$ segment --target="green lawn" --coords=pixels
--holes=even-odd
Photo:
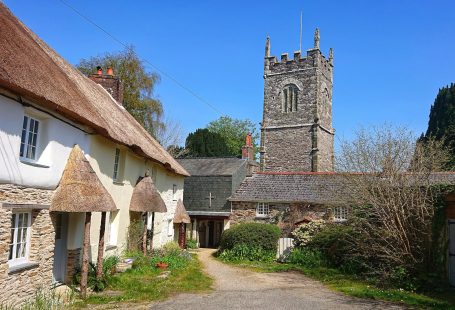
[[[307,268],[297,265],[284,263],[270,262],[253,262],[249,261],[231,262],[222,261],[222,262],[253,270],[257,272],[270,272],[297,271],[301,272],[307,276],[323,283],[331,289],[354,297],[375,299],[400,303],[415,308],[438,309],[455,309],[455,289],[446,288],[447,290],[429,295],[425,294],[420,294],[399,289],[382,289],[375,286],[354,276],[344,274],[337,270],[323,267],[311,268]]]
[[[144,302],[164,299],[174,294],[184,292],[202,292],[210,290],[213,282],[202,270],[202,266],[195,255],[186,267],[170,269],[170,274],[165,278],[158,277],[163,271],[151,266],[142,266],[114,276],[107,290],[103,292],[91,294],[85,301],[76,301],[75,307],[87,307],[91,304],[101,304],[125,302]]]

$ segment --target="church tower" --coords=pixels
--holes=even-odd
[[[302,57],[300,50],[294,53],[293,59],[288,59],[288,53],[281,54],[281,61],[277,61],[276,56],[270,56],[270,38],[266,40],[264,67],[264,102],[263,119],[261,124],[260,171],[287,172],[301,171],[306,172],[322,172],[333,171],[334,143],[334,130],[332,126],[333,53],[330,48],[328,60],[323,56],[319,47],[319,30],[316,29],[314,37],[314,47],[306,52],[306,57]]]

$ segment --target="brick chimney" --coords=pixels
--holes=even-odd
[[[109,67],[107,70],[106,74],[103,73],[103,69],[99,66],[97,68],[97,72],[88,76],[91,80],[98,84],[99,84],[105,88],[118,103],[118,104],[122,105],[123,101],[123,87],[122,83],[118,77],[114,75],[113,69]]]
[[[252,137],[251,133],[249,133],[246,135],[245,144],[242,148],[242,159],[245,159],[254,160],[254,148],[252,144]]]

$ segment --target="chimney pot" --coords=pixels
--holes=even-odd
[[[107,75],[113,76],[114,75],[113,70],[111,67],[108,67],[107,70]]]
[[[97,75],[102,75],[103,74],[102,67],[98,66],[97,67]]]

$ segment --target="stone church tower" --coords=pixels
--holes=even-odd
[[[288,171],[317,172],[333,171],[334,143],[334,130],[332,126],[333,51],[330,49],[328,60],[323,56],[319,48],[319,30],[316,29],[314,40],[314,48],[307,51],[306,57],[302,57],[300,51],[294,53],[294,59],[288,59],[287,53],[281,55],[281,61],[277,61],[276,57],[270,55],[270,39],[267,38],[265,50],[264,73],[264,101],[263,120],[261,124],[260,171],[284,172]]]

